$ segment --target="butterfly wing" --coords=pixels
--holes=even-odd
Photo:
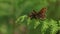
[[[29,16],[31,19],[33,18],[37,19],[36,18],[37,13],[34,9],[33,12],[30,13]]]
[[[46,8],[42,8],[38,13],[38,18],[43,19],[47,16],[45,14],[46,12]]]

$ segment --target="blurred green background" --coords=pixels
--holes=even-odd
[[[60,0],[0,0],[0,34],[56,34],[59,29],[60,31]],[[31,20],[28,18],[27,17],[28,14],[32,12],[32,10],[36,10],[38,12],[40,10],[42,10],[40,9],[44,7],[48,7],[47,8],[46,16],[47,14],[46,20],[42,21],[39,19],[35,19]]]

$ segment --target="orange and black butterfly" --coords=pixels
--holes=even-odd
[[[37,13],[34,9],[33,12],[30,13],[29,16],[31,19],[35,18],[35,19],[39,18],[37,19],[44,19],[46,17],[45,13],[46,15],[46,10],[48,9],[45,8],[43,8]]]

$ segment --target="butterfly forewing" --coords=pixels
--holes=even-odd
[[[46,15],[46,8],[42,8],[38,13],[38,18],[44,19],[46,17],[45,13]]]

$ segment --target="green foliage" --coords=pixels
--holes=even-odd
[[[58,31],[58,28],[60,28],[58,27],[57,21],[55,21],[56,20],[50,19],[49,21],[48,19],[44,20],[44,21],[42,21],[38,19],[33,19],[32,20],[29,18],[26,17],[26,15],[23,16],[21,16],[21,18],[20,17],[17,19],[17,25],[18,23],[20,24],[21,23],[21,24],[27,23],[25,25],[27,24],[28,27],[27,27],[30,30],[29,34],[31,33],[33,33],[33,34],[40,34],[41,33],[41,34],[56,34],[57,31]],[[35,31],[38,31],[38,32],[35,32]],[[39,25],[40,27],[38,27]],[[20,19],[22,19],[20,20]],[[24,19],[23,19],[24,18]],[[22,22],[22,23],[21,22]],[[42,25],[41,24],[42,24]],[[31,31],[32,30],[32,31]]]

